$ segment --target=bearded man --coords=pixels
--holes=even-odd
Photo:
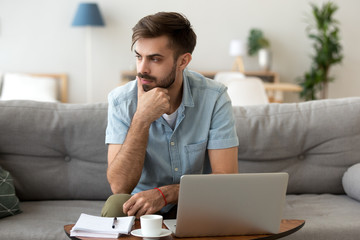
[[[192,58],[192,53],[196,44],[196,36],[188,19],[181,14],[173,12],[160,12],[143,18],[133,27],[132,46],[136,57],[137,75],[136,80],[115,89],[109,94],[108,125],[106,131],[106,142],[108,146],[108,166],[107,175],[113,195],[108,198],[102,210],[102,216],[112,217],[127,216],[134,216],[138,218],[142,215],[156,213],[162,214],[165,218],[169,217],[174,218],[179,192],[179,184],[181,176],[185,174],[196,174],[211,173],[215,174],[238,173],[237,153],[238,139],[236,133],[233,113],[230,99],[225,86],[194,72],[186,69]]]

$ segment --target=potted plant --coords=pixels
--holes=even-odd
[[[258,58],[260,67],[264,70],[266,71],[270,70],[271,60],[271,54],[269,49],[270,45],[269,40],[264,37],[263,32],[259,29],[254,28],[250,30],[250,33],[248,39],[248,54],[251,56],[256,55],[258,52]]]
[[[311,56],[312,60],[311,69],[307,72],[305,72],[303,76],[298,78],[299,84],[303,87],[303,91],[300,93],[300,97],[306,100],[313,100],[317,99],[317,93],[320,93],[320,97],[323,99],[327,98],[328,88],[329,82],[334,81],[334,78],[329,76],[330,67],[341,62],[343,58],[342,51],[342,47],[339,40],[339,32],[338,21],[333,18],[333,14],[337,11],[338,7],[332,2],[322,4],[324,5],[320,8],[313,4],[311,4],[312,10],[312,14],[316,24],[311,24],[308,28],[308,37],[314,41],[313,47],[315,52],[313,56]]]

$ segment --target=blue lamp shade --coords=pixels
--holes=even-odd
[[[76,14],[72,23],[72,26],[105,26],[104,22],[97,4],[95,3],[80,3],[77,10]]]

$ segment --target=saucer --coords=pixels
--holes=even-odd
[[[170,230],[166,229],[163,228],[159,236],[154,237],[144,236],[142,233],[141,229],[137,229],[132,231],[131,232],[132,235],[137,237],[141,237],[145,239],[150,239],[152,240],[171,235],[173,233]]]

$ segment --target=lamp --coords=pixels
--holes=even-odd
[[[243,56],[246,54],[246,47],[245,43],[241,40],[236,39],[231,41],[230,44],[229,52],[230,56],[235,56],[236,58],[234,62],[232,70],[235,71],[239,71],[242,73],[244,73],[244,67],[242,57]]]
[[[96,26],[100,27],[105,26],[104,22],[97,4],[95,3],[80,3],[72,23],[72,26],[79,26],[86,27],[86,38],[87,66],[87,80],[86,84],[87,94],[86,93],[87,98],[87,102],[92,102],[92,94],[93,90],[92,77],[92,59],[91,48],[92,50],[91,41],[91,27]]]

